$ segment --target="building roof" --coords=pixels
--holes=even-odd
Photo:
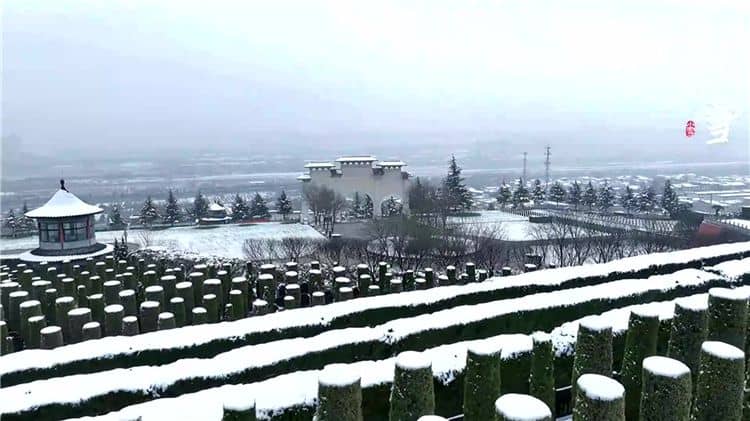
[[[297,177],[295,178],[298,180],[303,181],[307,181],[311,179],[310,175],[304,174]]]
[[[305,164],[304,168],[330,168],[335,166],[335,165],[329,162],[310,162],[312,163]]]
[[[405,162],[401,161],[378,161],[377,165],[381,166],[382,167],[399,167],[408,165]]]
[[[56,218],[80,216],[98,214],[104,210],[96,206],[85,203],[76,196],[65,189],[63,180],[61,180],[61,188],[42,206],[26,213],[26,216],[32,218]]]
[[[376,158],[373,156],[347,156],[345,157],[341,157],[337,159],[336,158],[336,162],[369,162],[376,161]]]

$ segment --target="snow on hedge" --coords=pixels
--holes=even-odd
[[[126,356],[136,356],[141,352],[188,348],[221,340],[241,340],[244,336],[304,326],[316,326],[324,328],[333,322],[365,311],[379,309],[383,310],[424,306],[453,300],[458,297],[511,288],[542,286],[550,287],[561,286],[568,281],[589,277],[606,276],[612,273],[630,274],[659,265],[684,264],[740,253],[750,253],[750,242],[742,242],[627,258],[602,264],[577,266],[531,272],[509,277],[494,277],[484,282],[458,286],[448,286],[426,290],[363,298],[321,306],[305,308],[248,318],[232,322],[187,327],[138,335],[133,337],[109,337],[60,347],[53,350],[29,350],[0,357],[0,376],[19,371],[50,369],[60,365]]]
[[[154,396],[171,385],[193,379],[222,381],[227,376],[250,369],[263,367],[270,368],[281,362],[309,354],[369,342],[392,344],[411,335],[434,330],[531,310],[540,310],[566,307],[590,301],[626,297],[651,291],[667,291],[687,286],[699,286],[720,279],[717,275],[694,269],[687,269],[668,275],[659,275],[644,279],[628,279],[605,284],[546,293],[470,306],[462,306],[426,315],[395,320],[373,328],[353,328],[328,331],[314,337],[289,339],[238,348],[207,359],[183,359],[163,366],[145,366],[54,378],[0,389],[0,412],[23,412],[37,407],[63,403],[82,403],[93,398],[101,398],[112,392],[127,391]],[[508,347],[503,353],[513,352],[513,347]],[[530,348],[531,340],[527,337]]]
[[[720,263],[714,266],[707,267],[706,270],[714,272],[726,277],[735,279],[744,276],[750,272],[750,258],[746,258],[742,259],[732,260]]]

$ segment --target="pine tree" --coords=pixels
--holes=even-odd
[[[560,182],[555,182],[550,188],[549,195],[549,199],[553,201],[557,204],[565,201],[566,196],[566,192],[564,188]]]
[[[462,169],[458,166],[454,155],[452,156],[450,161],[448,173],[444,180],[445,188],[447,192],[448,204],[449,208],[454,211],[466,210],[470,209],[473,203],[473,199],[471,194],[465,185],[464,180],[461,176]]]
[[[12,236],[14,237],[16,236],[16,232],[18,228],[18,219],[16,218],[14,210],[11,208],[8,214],[4,221],[4,227],[10,231]]]
[[[680,206],[679,199],[677,195],[672,186],[671,182],[668,178],[666,181],[661,199],[661,207],[669,213],[671,217],[675,216],[680,212]]]
[[[534,180],[534,186],[532,191],[531,196],[536,206],[545,201],[546,192],[544,187],[539,179]]]
[[[505,208],[507,204],[511,203],[513,194],[509,185],[504,183],[500,186],[497,198],[497,202],[500,204],[502,208]]]
[[[21,229],[24,231],[33,231],[35,228],[35,224],[34,220],[26,215],[29,211],[27,204],[28,203],[24,201],[21,214]]]
[[[269,212],[265,201],[259,193],[256,193],[252,201],[250,209],[251,215],[254,218],[267,218],[271,216]]]
[[[158,210],[152,200],[151,196],[148,196],[140,212],[140,222],[145,225],[150,226],[159,216]]]
[[[247,219],[250,215],[250,210],[245,199],[238,193],[235,196],[232,206],[232,219],[235,221],[242,221]]]
[[[582,197],[582,193],[580,184],[575,180],[574,183],[570,186],[568,196],[569,203],[574,206],[574,210],[578,210],[578,207],[581,203]]]
[[[627,214],[631,214],[635,210],[637,209],[637,201],[630,186],[628,185],[623,192],[620,198],[620,204],[625,210]]]
[[[351,209],[351,212],[355,218],[362,218],[362,201],[359,192],[355,192]],[[415,186],[421,186],[419,179],[417,178]]]
[[[606,213],[613,207],[615,200],[615,196],[612,188],[606,181],[603,187],[599,190],[598,203],[599,209]]]
[[[638,199],[638,207],[639,211],[644,212],[649,212],[653,210],[656,205],[656,194],[652,186],[649,186],[646,190],[640,193]]]
[[[123,226],[124,224],[120,211],[119,207],[118,206],[114,206],[111,211],[110,216],[110,221],[111,225],[116,226]]]
[[[193,214],[196,219],[204,218],[207,214],[208,208],[208,203],[204,196],[203,196],[199,190],[193,202]]]
[[[179,221],[180,212],[178,203],[172,191],[171,188],[168,192],[168,196],[166,205],[165,210],[164,218],[164,222],[173,225]]]
[[[529,192],[524,183],[523,179],[519,178],[518,184],[515,191],[513,192],[512,201],[514,207],[523,207],[524,203],[529,202]]]
[[[283,189],[280,195],[277,199],[276,204],[278,213],[282,215],[283,220],[286,220],[287,216],[292,213],[292,205]],[[358,198],[357,194],[354,196]]]
[[[364,218],[367,219],[372,219],[373,217],[374,207],[373,202],[370,196],[369,195],[365,195],[365,196],[362,207],[362,213]]]
[[[591,210],[596,205],[597,199],[597,195],[596,190],[593,185],[591,181],[589,181],[585,190],[581,198],[581,202]]]

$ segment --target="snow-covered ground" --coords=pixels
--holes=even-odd
[[[311,226],[300,224],[285,224],[270,222],[253,225],[243,226],[233,224],[217,226],[209,228],[187,227],[177,227],[154,231],[147,231],[136,229],[128,231],[128,242],[137,243],[142,242],[144,236],[149,237],[150,245],[163,247],[170,251],[185,253],[191,253],[229,258],[243,258],[243,242],[247,239],[283,238],[288,237],[325,238]],[[37,247],[37,236],[14,239],[0,239],[0,251],[17,250],[27,250]],[[102,231],[96,233],[97,240],[104,243],[110,243],[122,237],[124,231]]]
[[[501,237],[508,241],[523,241],[534,240],[532,232],[534,224],[530,223],[528,218],[510,213],[501,211],[482,211],[479,216],[463,217],[449,217],[448,222],[452,224],[460,224],[480,227],[489,231],[496,231],[502,233]]]

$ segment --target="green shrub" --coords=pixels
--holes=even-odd
[[[495,421],[553,421],[551,409],[542,401],[530,395],[518,394],[505,394],[494,401],[495,413]],[[492,420],[492,418],[485,418],[485,420]]]
[[[652,356],[643,359],[642,389],[639,415],[639,421],[689,421],[692,390],[691,372],[688,366],[675,359],[658,356]]]
[[[421,416],[434,414],[435,403],[434,388],[431,363],[423,354],[411,351],[400,353],[396,358],[394,377],[390,398],[389,421],[416,421]]]
[[[532,336],[533,345],[529,381],[529,394],[542,401],[550,408],[555,408],[555,395],[556,391],[555,387],[554,368],[554,353],[550,336],[543,332],[535,332]]]
[[[671,326],[667,356],[682,362],[690,368],[692,375],[693,385],[697,380],[697,374],[699,369],[700,353],[701,346],[707,337],[708,329],[708,314],[706,304],[691,298],[677,299],[675,303],[674,315]]]
[[[732,290],[725,288],[712,288],[709,292],[708,319],[708,334],[707,339],[711,341],[725,342],[740,349],[744,349],[747,331],[748,306],[748,297],[747,293],[741,290]]]
[[[591,317],[580,322],[577,336],[573,367],[573,373],[571,379],[573,387],[573,399],[575,399],[578,382],[578,378],[582,375],[587,374],[596,374],[608,377],[612,375],[613,355],[613,341],[612,328],[602,317]]]
[[[318,381],[318,404],[315,420],[320,421],[362,421],[363,417],[362,410],[362,394],[360,376],[352,372],[346,364],[332,364],[325,367],[320,374]]]
[[[714,341],[707,341],[701,345],[700,368],[695,393],[694,405],[691,420],[696,421],[723,420],[740,420],[742,416],[744,371],[745,367],[745,356],[741,349],[725,343]]]
[[[251,398],[237,396],[233,394],[231,402],[225,401],[223,404],[223,414],[222,421],[256,421],[256,412],[255,401]]]
[[[477,342],[469,345],[467,352],[466,367],[464,373],[463,412],[465,421],[482,421],[492,419],[494,412],[494,400],[501,395],[501,367],[500,362],[501,350],[489,342]]]
[[[577,421],[625,421],[625,391],[623,386],[615,380],[608,377],[596,374],[584,374],[577,380],[576,387],[575,401],[573,411],[573,419]]]
[[[659,318],[657,313],[638,309],[631,312],[627,332],[622,367],[620,374],[620,380],[625,389],[626,418],[634,420],[638,417],[642,384],[642,359],[656,354],[659,323]]]

